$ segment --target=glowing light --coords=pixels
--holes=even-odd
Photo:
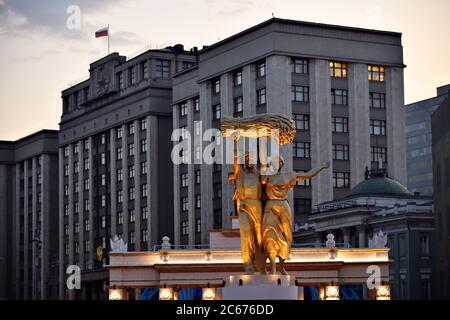
[[[159,299],[162,300],[172,300],[174,299],[173,290],[172,288],[160,288]]]
[[[325,287],[325,300],[338,300],[340,299],[339,294],[339,286],[334,285],[330,285]]]
[[[123,298],[122,289],[110,289],[109,292],[109,300],[123,300]]]
[[[214,288],[203,288],[202,299],[203,300],[215,300],[216,298],[216,293]]]
[[[390,286],[388,285],[380,285],[380,286],[376,288],[376,299],[379,300],[390,300]]]

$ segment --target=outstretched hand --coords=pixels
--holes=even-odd
[[[326,161],[328,162],[325,162],[320,166],[324,169],[331,167],[330,166],[330,161]]]

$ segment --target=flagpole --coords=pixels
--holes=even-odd
[[[109,23],[108,26],[108,56],[110,53],[110,38]]]

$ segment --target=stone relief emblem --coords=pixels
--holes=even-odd
[[[97,70],[96,89],[97,95],[101,95],[107,93],[108,93],[111,81],[110,76],[111,73],[109,68],[106,66],[99,66]]]

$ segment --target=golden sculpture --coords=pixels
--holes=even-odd
[[[280,274],[287,274],[284,264],[285,260],[289,257],[290,249],[292,242],[292,215],[288,199],[288,191],[293,189],[296,182],[310,179],[315,176],[322,170],[329,167],[329,161],[316,169],[311,170],[306,173],[286,172],[281,172],[284,165],[284,159],[280,156],[272,160],[279,163],[277,174],[263,176],[261,179],[262,184],[265,185],[266,201],[263,215],[262,228],[262,247],[265,257],[269,258],[270,264],[270,273],[276,273],[276,259],[278,256],[280,264]]]
[[[272,175],[260,175],[255,166],[256,162],[253,154],[247,153],[245,157],[245,165],[238,165],[237,142],[241,136],[250,138],[269,137],[275,137],[280,145],[292,143],[296,133],[294,120],[284,115],[272,114],[270,115],[259,115],[245,118],[235,119],[224,118],[221,124],[222,136],[233,136],[234,147],[233,172],[229,174],[229,178],[232,182],[235,189],[233,198],[236,202],[240,226],[241,253],[246,274],[253,274],[256,267],[262,274],[266,274],[265,265],[268,257],[270,262],[270,273],[276,273],[276,260],[278,256],[280,263],[280,270],[281,274],[287,274],[283,262],[288,258],[292,239],[292,215],[287,198],[289,190],[293,188],[295,182],[311,178],[329,166],[329,162],[304,174],[298,174],[294,172],[281,172],[284,162],[281,157],[272,159],[274,167],[279,169]],[[267,199],[263,215],[262,204],[262,185],[264,185]],[[267,160],[262,158],[261,167],[267,174]],[[281,160],[277,167],[276,160]]]

